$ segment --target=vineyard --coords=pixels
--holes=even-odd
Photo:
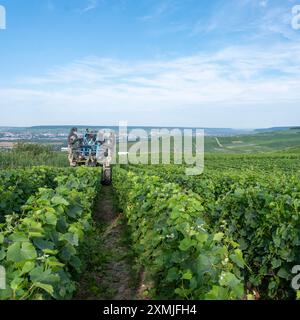
[[[98,191],[99,185],[99,171],[79,169],[71,172],[61,169],[45,168],[6,171],[2,173],[1,192],[5,197],[3,202],[1,196],[1,215],[6,219],[1,225],[0,242],[1,246],[0,255],[0,263],[5,267],[8,285],[5,290],[0,290],[0,299],[46,299],[52,297],[56,299],[70,298],[75,289],[75,284],[72,278],[72,272],[80,270],[81,263],[76,249],[84,238],[84,234],[91,229],[91,212],[93,201]]]
[[[203,249],[197,254],[198,244],[196,231],[204,226],[208,239],[210,233],[219,240],[224,249],[227,263],[233,264],[234,273],[238,279],[243,279],[245,290],[249,297],[268,299],[286,299],[294,297],[295,292],[290,285],[294,276],[291,271],[294,265],[299,265],[300,227],[299,213],[300,209],[300,192],[299,175],[280,172],[272,176],[251,170],[240,173],[231,169],[222,171],[209,169],[200,177],[188,177],[184,175],[184,171],[175,167],[164,170],[155,167],[151,169],[131,168],[132,174],[140,178],[142,170],[143,179],[149,179],[150,189],[154,195],[149,199],[150,190],[147,196],[141,197],[145,202],[146,209],[152,213],[156,205],[156,201],[160,204],[161,216],[175,217],[180,219],[180,223],[175,223],[175,229],[166,229],[172,234],[172,240],[188,242],[190,253],[194,253],[202,263]],[[203,274],[199,274],[201,264],[198,263],[194,270],[190,269],[190,283],[186,283],[187,292],[193,292],[193,284],[198,280],[203,278]],[[167,204],[174,197],[166,198],[166,189],[179,195],[178,202],[179,208]],[[189,219],[195,210],[195,221],[182,222],[185,232],[177,230],[184,216]],[[193,201],[198,209],[187,209],[180,206],[187,201]],[[160,228],[154,228],[160,236],[168,242],[170,237]],[[153,180],[156,176],[157,188],[153,189]],[[227,299],[229,295],[225,294],[215,298]],[[212,274],[212,270],[206,266],[205,273]],[[156,219],[158,225],[166,225],[166,221],[162,222]],[[233,249],[239,255],[231,255]],[[155,204],[150,203],[157,197]],[[147,180],[141,184],[147,186]],[[215,263],[211,263],[214,267],[218,268]],[[224,271],[224,267],[219,269]]]
[[[114,166],[113,171],[113,201],[129,236],[125,240],[133,262],[125,267],[134,269],[140,276],[133,285],[137,289],[144,288],[139,295],[132,293],[132,298],[151,299],[246,299],[250,300],[269,299],[296,299],[299,293],[290,286],[294,275],[291,271],[295,265],[300,265],[300,153],[294,152],[247,155],[238,154],[230,155],[211,154],[206,156],[205,173],[199,176],[186,176],[182,166]],[[123,270],[121,251],[105,243],[119,236],[115,231],[109,239],[109,230],[97,225],[97,215],[105,215],[105,210],[97,213],[97,204],[104,197],[107,187],[100,186],[100,170],[96,168],[33,167],[29,168],[8,169],[0,171],[0,264],[5,268],[7,285],[5,290],[0,290],[0,299],[69,299],[78,296],[85,267],[90,264],[97,276],[98,282],[93,284],[93,289],[109,282],[103,280],[108,271],[116,273],[111,265],[115,263]],[[118,251],[117,256],[112,257],[113,253],[108,251]]]

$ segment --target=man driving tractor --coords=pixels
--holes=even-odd
[[[71,167],[72,166],[76,166],[76,155],[77,157],[76,150],[76,145],[78,141],[78,131],[75,127],[71,129],[69,134],[68,137],[68,154],[69,152],[68,159]]]

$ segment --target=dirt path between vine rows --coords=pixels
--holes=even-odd
[[[82,254],[87,265],[84,273],[82,274],[77,286],[77,292],[74,299],[85,300],[103,300],[107,299],[118,300],[124,300],[135,299],[137,288],[138,278],[132,267],[133,256],[130,248],[128,231],[123,216],[119,214],[115,205],[115,195],[111,186],[102,186],[100,196],[95,210],[94,217],[96,228],[92,235],[88,237],[82,250]]]

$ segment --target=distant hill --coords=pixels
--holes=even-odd
[[[300,127],[270,127],[272,128],[267,128],[255,129],[254,131],[259,133],[266,132],[284,131],[289,130],[295,130],[300,129]]]
[[[207,152],[240,153],[269,152],[277,151],[282,150],[291,151],[295,151],[300,149],[300,128],[296,128],[291,129],[287,128],[284,130],[265,130],[258,131],[254,134],[243,135],[216,137],[208,136],[205,140],[205,149]]]
[[[49,132],[53,133],[58,132],[68,132],[72,127],[76,127],[80,130],[87,128],[98,130],[102,128],[110,128],[118,132],[118,126],[100,126],[78,125],[57,125],[59,126],[52,125],[49,126],[43,126],[21,127],[0,127],[0,132],[5,132],[9,131],[16,132],[28,132],[37,133]],[[274,127],[272,128],[268,128],[246,129],[224,128],[204,128],[206,136],[224,136],[247,135],[252,134],[274,132],[300,128],[298,127]],[[175,129],[173,128],[183,129],[191,127],[166,127],[134,126],[129,126],[127,130],[131,130],[139,128],[143,129],[150,133],[151,129],[158,128]]]
[[[300,127],[273,127],[275,128],[248,129],[216,128],[205,128],[205,152],[228,153],[246,153],[271,152],[283,150],[287,151],[294,152],[300,149]],[[27,128],[0,127],[0,142],[11,142],[24,141],[37,143],[56,144],[62,146],[66,146],[67,142],[67,135],[72,125],[65,126],[38,126]],[[113,129],[118,133],[118,127],[88,126],[77,126],[81,132],[86,128],[97,130],[101,128],[108,128]],[[148,132],[149,136],[153,127],[140,127]],[[128,134],[132,130],[139,127],[128,127]],[[170,127],[166,127],[166,129],[175,129]]]

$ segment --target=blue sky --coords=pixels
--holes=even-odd
[[[21,126],[58,124],[117,125],[119,120],[127,120],[130,125],[216,127],[228,127],[245,128],[294,125],[300,125],[300,30],[294,30],[291,25],[293,6],[300,4],[300,0],[91,0],[0,0],[0,4],[6,8],[7,29],[0,31],[0,125]]]

